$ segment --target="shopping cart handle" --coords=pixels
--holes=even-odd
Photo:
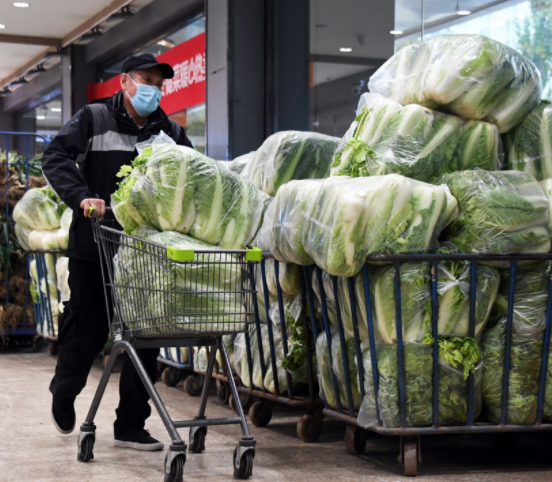
[[[88,217],[97,217],[96,210],[93,206],[90,206],[88,212]],[[109,206],[105,206],[105,209],[106,213],[113,210],[112,209],[110,206]]]
[[[246,248],[245,260],[249,262],[261,262],[262,260],[262,253],[263,253],[261,249],[256,247]]]

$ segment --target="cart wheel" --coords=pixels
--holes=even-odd
[[[249,409],[253,402],[253,400],[251,396],[247,394],[240,393],[240,400],[245,414]],[[233,395],[230,395],[229,400],[229,405],[232,410],[237,413],[237,410]]]
[[[91,433],[85,436],[82,440],[80,444],[79,449],[77,456],[77,460],[84,462],[88,462],[94,458],[93,450],[95,439],[95,434]]]
[[[53,356],[53,357],[57,356],[58,350],[59,349],[57,341],[49,340],[48,343],[48,351],[49,355]]]
[[[183,482],[184,466],[186,461],[185,454],[184,453],[176,455],[172,462],[170,469],[170,473],[165,472],[164,482]],[[167,463],[168,453],[165,458],[165,467]]]
[[[44,345],[44,341],[42,337],[39,336],[35,338],[34,337],[32,351],[36,353],[41,351]]]
[[[237,461],[238,448],[236,448],[234,452],[234,478],[241,479],[247,479],[252,476],[253,464],[253,460],[256,453],[252,450],[248,450],[242,454],[241,458],[239,462],[239,468],[237,465],[238,459]]]
[[[344,439],[346,452],[352,455],[362,455],[365,450],[368,438],[368,432],[362,428],[352,424],[348,424],[346,430]]]
[[[493,434],[493,444],[496,449],[500,449],[502,451],[508,451],[514,449],[519,439],[519,434],[510,432],[511,433],[497,433]]]
[[[221,403],[226,404],[229,402],[230,394],[229,386],[226,382],[220,381],[217,380],[217,395],[218,399]]]
[[[249,410],[249,418],[252,424],[258,427],[266,427],[269,423],[273,415],[272,404],[266,400],[258,400],[252,404]]]
[[[179,382],[181,378],[181,374],[179,369],[174,367],[169,366],[164,370],[162,375],[162,379],[166,386],[171,387],[176,386]]]
[[[198,427],[196,430],[194,427],[190,427],[189,444],[188,448],[190,452],[195,453],[202,453],[205,449],[205,440],[207,432],[207,427]]]
[[[297,424],[297,435],[303,442],[312,443],[318,439],[322,430],[322,423],[324,419],[324,415],[322,411],[321,410],[309,412],[300,418]]]
[[[200,376],[196,374],[190,374],[184,381],[184,389],[187,394],[194,397],[200,396],[202,392],[203,384],[201,383]]]

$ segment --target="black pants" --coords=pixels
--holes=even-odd
[[[65,302],[64,313],[59,316],[59,342],[60,346],[55,374],[50,385],[50,391],[58,398],[74,398],[81,392],[85,385],[94,360],[104,347],[109,335],[109,325],[100,263],[96,263],[69,259],[69,284],[71,295],[69,302]],[[130,359],[125,352],[120,381],[120,402],[116,410],[117,418],[115,422],[115,436],[126,433],[128,429],[143,428],[146,420],[151,414],[149,396]],[[137,351],[152,382],[156,381],[158,349],[143,349]]]

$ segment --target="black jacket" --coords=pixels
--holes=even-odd
[[[135,145],[162,131],[174,139],[177,144],[192,147],[182,127],[171,119],[159,108],[149,116],[146,125],[139,129],[125,109],[121,91],[111,97],[95,101],[78,111],[51,142],[43,155],[42,163],[45,176],[53,189],[59,196],[74,212],[70,232],[67,256],[85,261],[99,262],[98,251],[93,237],[91,220],[84,217],[82,210],[79,206],[82,200],[88,198],[100,198],[110,205],[110,196],[117,188],[117,184],[122,179],[115,177],[122,165],[128,165],[137,155]],[[105,216],[109,220],[110,212]]]

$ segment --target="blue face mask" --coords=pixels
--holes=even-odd
[[[138,84],[129,76],[132,82],[136,85],[137,89],[136,93],[133,98],[126,92],[134,108],[139,115],[146,117],[156,110],[160,102],[163,93],[156,87],[143,84]]]

